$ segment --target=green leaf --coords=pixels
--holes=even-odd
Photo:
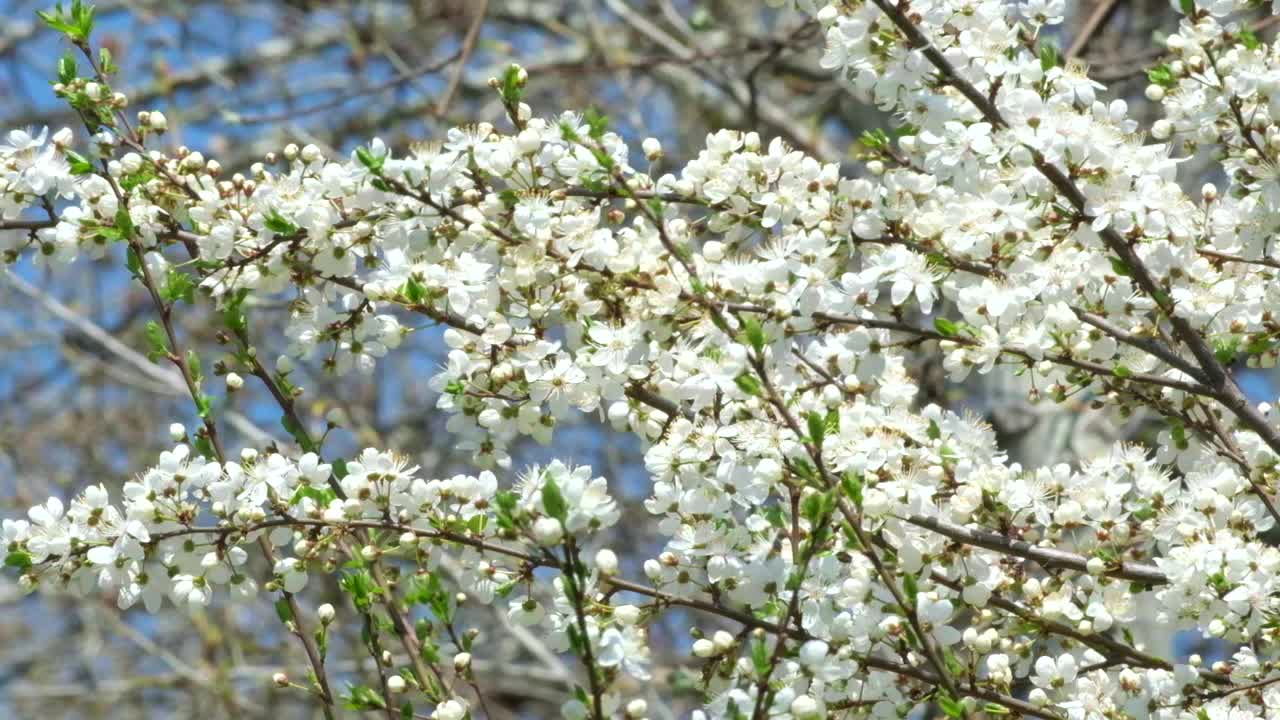
[[[54,11],[37,11],[38,17],[47,24],[50,28],[62,33],[75,43],[80,44],[86,43],[92,34],[95,9],[93,5],[84,3],[80,0],[74,0],[71,6],[70,13],[64,11],[61,3],[56,3]]]
[[[503,490],[498,492],[495,496],[495,502],[497,509],[496,514],[496,518],[499,528],[506,530],[511,530],[515,528],[515,514],[518,502],[518,498],[514,492],[507,490]]]
[[[903,586],[906,593],[908,601],[911,603],[912,609],[917,605],[917,600],[919,592],[918,583],[916,577],[912,574],[908,573],[903,575]]]
[[[1240,347],[1240,342],[1239,338],[1232,337],[1228,338],[1222,338],[1214,340],[1213,347],[1215,356],[1219,361],[1225,365],[1231,365],[1235,360]]]
[[[1189,16],[1194,15],[1196,10],[1195,0],[1180,0],[1180,7],[1183,14]]]
[[[326,658],[328,646],[328,626],[322,624],[314,631],[314,636],[319,654],[322,660]]]
[[[168,270],[164,286],[160,290],[161,297],[167,302],[172,303],[183,299],[190,304],[194,304],[194,295],[196,284],[189,275],[171,266]]]
[[[846,472],[842,478],[842,487],[846,496],[850,498],[854,503],[855,507],[861,510],[863,499],[863,479],[861,475],[853,472]]]
[[[274,606],[278,617],[282,623],[289,623],[294,619],[291,607],[287,599],[282,597],[275,601]]]
[[[818,525],[822,518],[826,506],[824,494],[814,493],[807,496],[803,502],[802,507],[802,516],[813,526]]]
[[[826,425],[825,418],[820,414],[816,412],[811,412],[807,414],[806,419],[810,439],[816,447],[821,448],[826,435]]]
[[[866,148],[872,150],[877,150],[882,148],[888,146],[890,141],[888,135],[881,129],[877,128],[873,130],[864,131],[858,141]]]
[[[386,155],[376,156],[368,149],[364,147],[358,147],[355,151],[357,158],[372,174],[377,175],[381,174],[386,159]]]
[[[609,124],[609,120],[608,116],[601,113],[593,106],[588,108],[584,114],[584,119],[588,126],[590,137],[596,140],[601,140],[607,130]]]
[[[312,486],[303,486],[293,491],[293,497],[289,498],[289,505],[295,505],[303,499],[301,498],[310,497],[319,507],[328,507],[330,502],[333,502],[334,498],[338,497],[338,493],[333,492],[333,488],[319,488]]]
[[[320,507],[327,507],[332,500],[336,498],[336,493],[330,488],[321,488],[307,485],[299,487],[290,499],[289,504],[294,506],[304,498],[310,498]]]
[[[382,696],[376,691],[368,686],[358,685],[353,685],[348,688],[347,694],[343,698],[345,709],[358,710],[372,710],[385,709],[386,705]]]
[[[154,321],[149,321],[145,328],[145,332],[149,347],[148,359],[155,363],[161,357],[167,357],[169,354],[169,349],[167,345],[167,338],[164,330],[158,322]]]
[[[935,697],[935,701],[939,708],[946,716],[954,718],[963,718],[965,714],[963,705],[948,695],[940,691]]]
[[[212,398],[200,392],[195,398],[195,402],[197,409],[197,413],[200,418],[207,420],[212,416]]]
[[[1132,271],[1128,264],[1120,258],[1112,257],[1109,258],[1112,270],[1119,276],[1127,277],[1131,276]]]
[[[69,51],[59,59],[58,66],[58,80],[65,85],[71,84],[77,77],[77,65],[74,57]]]
[[[118,69],[114,62],[110,49],[104,46],[99,49],[99,68],[104,75],[108,75],[116,73]]]
[[[426,296],[426,288],[411,274],[402,289],[402,293],[409,302],[416,305],[422,303]]]
[[[264,217],[265,227],[269,230],[278,235],[292,235],[298,232],[298,228],[293,222],[283,217],[277,210],[273,209]]]
[[[363,569],[344,574],[338,583],[342,590],[351,596],[354,606],[362,613],[368,611],[371,606],[375,596],[381,594],[381,590],[377,587],[368,571]]]
[[[1168,65],[1162,64],[1147,70],[1147,76],[1150,83],[1166,88],[1173,87],[1176,83],[1176,79],[1171,69]]]
[[[773,527],[780,528],[785,527],[785,516],[781,507],[777,505],[772,505],[765,508],[764,513],[766,519]]]
[[[299,445],[305,449],[310,448],[311,444],[311,440],[305,430],[295,419],[291,414],[286,413],[281,416],[280,421],[282,426],[294,439]]]
[[[139,279],[142,277],[141,268],[142,270],[142,263],[140,257],[133,247],[129,247],[127,251],[126,260],[126,265],[132,276]]]
[[[751,644],[751,648],[752,662],[757,674],[762,677],[768,673],[770,664],[766,643],[762,640],[754,640]]]
[[[198,385],[203,379],[201,362],[197,353],[193,350],[188,350],[186,358],[188,370],[194,382]]]
[[[958,335],[960,331],[960,327],[957,323],[942,317],[938,317],[934,319],[934,327],[936,331],[942,335],[949,337]]]
[[[242,306],[247,295],[247,290],[242,289],[237,291],[226,299],[224,308],[222,312],[224,322],[228,328],[238,335],[242,335],[247,330],[247,319],[242,310]]]
[[[760,396],[762,389],[760,382],[753,375],[744,372],[735,378],[735,385],[746,394],[752,396]]]
[[[28,569],[32,566],[32,561],[31,557],[28,553],[21,551],[11,551],[5,557],[4,565],[8,567],[14,567],[24,571]]]
[[[928,438],[932,440],[937,440],[941,438],[941,431],[936,421],[931,419],[927,431]]]
[[[80,38],[86,41],[92,35],[94,16],[96,10],[95,6],[81,2],[81,0],[75,0],[72,5],[72,19],[75,24]]]
[[[1058,60],[1057,49],[1052,44],[1046,43],[1041,47],[1040,56],[1042,71],[1047,72],[1057,66]]]
[[[1246,28],[1240,30],[1237,34],[1240,41],[1248,50],[1255,50],[1261,47],[1262,43],[1255,33]]]
[[[197,438],[195,442],[195,446],[200,455],[208,460],[216,460],[216,453],[208,437],[202,435]]]
[[[520,102],[523,92],[523,83],[520,78],[520,66],[513,64],[507,66],[502,79],[500,93],[505,104],[514,105]]]
[[[93,167],[90,161],[83,156],[71,150],[67,150],[65,154],[69,162],[71,174],[77,176],[89,174],[93,173]]]
[[[133,235],[134,231],[134,225],[130,215],[126,208],[121,207],[117,211],[114,218],[114,225],[120,232],[125,239]]]
[[[1124,365],[1116,365],[1112,371],[1115,376],[1122,379],[1132,377],[1133,373],[1131,369]]]
[[[568,508],[563,496],[553,478],[547,476],[541,492],[541,497],[544,510],[548,516],[559,520],[562,524],[566,521]]]

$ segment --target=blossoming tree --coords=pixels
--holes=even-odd
[[[309,665],[274,677],[282,692],[308,693],[326,718],[357,711],[445,720],[492,716],[471,663],[484,657],[483,629],[460,624],[459,602],[491,603],[579,665],[561,710],[567,718],[646,717],[650,624],[672,611],[697,619],[689,663],[703,718],[906,717],[925,708],[952,717],[1266,719],[1280,708],[1280,552],[1260,536],[1276,526],[1280,429],[1271,407],[1245,398],[1231,371],[1240,362],[1270,366],[1280,354],[1280,261],[1272,242],[1280,210],[1280,53],[1238,22],[1248,2],[1181,0],[1182,23],[1146,93],[1164,112],[1148,130],[1046,40],[1063,11],[1055,0],[842,0],[823,6],[801,1],[826,31],[825,67],[899,121],[863,141],[866,178],[853,178],[757,133],[715,132],[697,158],[666,174],[656,140],[632,152],[598,113],[542,115],[521,101],[525,72],[515,65],[491,83],[507,118],[460,128],[396,157],[377,138],[342,160],[292,145],[231,179],[198,152],[147,149],[168,121],[113,90],[113,60],[92,42],[93,8],[78,2],[43,15],[71,43],[54,85],[92,134],[11,131],[0,151],[0,242],[10,258],[55,265],[118,255],[155,304],[146,352],[180,372],[201,424],[169,428],[175,444],[113,497],[97,483],[3,523],[6,563],[28,589],[115,594],[120,607],[204,606],[217,594],[274,605]],[[413,328],[406,321],[447,326],[448,361],[430,380],[458,444],[474,454],[475,474],[432,479],[386,448],[331,456],[289,379],[296,359],[318,357],[335,374],[370,372]],[[903,353],[936,342],[954,380],[1004,364],[1029,377],[1037,399],[1058,402],[1087,391],[1120,412],[1153,411],[1166,423],[1155,451],[1123,444],[1082,464],[1029,471],[1007,461],[982,422],[918,401]],[[594,413],[645,443],[651,521],[669,539],[656,557],[635,557],[609,540],[620,513],[606,478],[563,462],[514,469],[506,448],[521,435],[555,446],[557,425],[574,413]],[[227,448],[220,438],[219,395],[258,382],[275,398],[293,447]],[[1231,659],[1208,665],[1148,652],[1125,627],[1139,615],[1235,643]],[[328,629],[355,621],[376,672],[368,685],[331,683]],[[210,371],[173,320],[196,304],[217,308],[229,354]],[[1178,183],[1178,160],[1210,148],[1227,183],[1188,196]],[[255,342],[249,328],[273,299],[287,299],[288,337]],[[348,603],[307,608],[297,594],[310,583],[338,584]],[[942,299],[957,313],[933,315]]]

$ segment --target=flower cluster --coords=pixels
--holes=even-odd
[[[495,79],[510,126],[468,125],[398,156],[377,139],[341,160],[291,145],[231,179],[196,151],[164,156],[104,129],[93,140],[102,170],[70,149],[71,133],[11,133],[0,155],[0,241],[7,252],[56,265],[127,243],[131,269],[168,313],[185,288],[202,287],[246,346],[245,299],[287,297],[290,322],[273,372],[242,352],[234,369],[284,390],[296,360],[316,357],[334,374],[369,370],[400,344],[412,315],[446,326],[447,360],[430,381],[459,447],[472,452],[480,474],[425,481],[406,458],[375,450],[327,463],[314,451],[220,457],[210,418],[192,446],[180,445],[126,487],[118,506],[97,486],[65,505],[55,498],[3,526],[10,559],[29,586],[114,587],[121,605],[206,604],[219,587],[252,597],[251,552],[271,558],[270,590],[292,595],[341,551],[370,562],[414,563],[433,578],[444,545],[457,556],[468,595],[507,599],[509,618],[583,660],[587,683],[562,709],[566,717],[644,716],[644,701],[627,699],[618,678],[651,679],[647,624],[675,605],[719,623],[693,629],[705,717],[901,717],[930,702],[954,718],[987,712],[1059,719],[1264,717],[1275,697],[1280,552],[1261,537],[1276,526],[1280,422],[1234,384],[1231,362],[1273,365],[1280,353],[1278,260],[1269,240],[1280,205],[1280,136],[1271,122],[1280,89],[1280,53],[1232,21],[1237,2],[1191,2],[1147,93],[1166,114],[1145,134],[1124,103],[1036,39],[1064,14],[1062,1],[937,0],[813,3],[800,3],[825,28],[824,68],[903,122],[895,133],[870,133],[864,140],[865,178],[750,132],[720,131],[677,173],[643,172],[604,118],[588,113],[539,118],[520,100],[523,70]],[[1084,393],[1127,414],[1142,408],[1164,423],[1155,452],[1122,443],[1080,464],[1028,469],[1009,462],[981,420],[920,402],[906,348],[935,341],[954,380],[1004,364],[1029,376],[1034,397],[1060,401]],[[547,444],[570,413],[589,412],[642,439],[651,487],[645,506],[666,543],[631,580],[606,544],[620,513],[602,479],[555,461],[508,483],[510,443],[523,435]],[[1123,631],[1146,606],[1166,625],[1236,642],[1244,649],[1213,668],[1148,653]],[[1178,162],[1202,145],[1219,149],[1230,188],[1183,193]],[[152,352],[183,364],[174,335],[157,330]],[[466,700],[438,697],[436,717],[464,717]],[[448,617],[448,600],[426,585],[434,613]],[[376,593],[344,579],[358,608]],[[662,157],[657,141],[644,141],[646,159]],[[210,417],[195,376],[192,399]]]

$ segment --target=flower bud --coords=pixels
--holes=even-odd
[[[228,390],[233,392],[241,389],[244,385],[244,381],[242,377],[236,373],[232,372],[227,374],[225,378],[225,382]]]
[[[453,659],[453,664],[456,671],[460,673],[465,671],[470,667],[472,658],[471,654],[466,652],[462,652],[455,655]]]
[[[624,626],[633,626],[638,623],[641,615],[641,609],[634,605],[629,604],[615,607],[613,610],[615,620],[620,624]]]
[[[282,672],[277,672],[273,674],[272,679],[273,683],[278,687],[288,687],[290,683],[288,676]]]
[[[725,652],[732,648],[735,643],[735,639],[733,635],[723,630],[719,630],[712,636],[712,641],[717,651],[721,653]]]
[[[814,720],[821,717],[821,712],[817,702],[814,698],[806,694],[795,697],[791,704],[790,709],[793,716],[798,720]]]
[[[1165,96],[1165,90],[1162,86],[1155,84],[1149,84],[1145,90],[1145,95],[1147,99],[1153,102],[1160,102]]]
[[[452,699],[438,705],[433,715],[436,720],[462,720],[466,715],[466,707],[458,700]]]
[[[617,555],[611,550],[605,548],[597,552],[595,559],[596,565],[601,574],[608,576],[617,575],[619,568],[619,561]]]
[[[638,698],[629,702],[625,708],[626,717],[629,719],[636,719],[643,718],[647,712],[647,702],[643,699]]]
[[[525,129],[518,134],[516,138],[516,148],[519,153],[523,155],[530,155],[536,152],[541,148],[542,140],[540,133],[532,129]]]
[[[694,656],[702,658],[707,658],[711,657],[717,653],[717,649],[714,643],[710,639],[703,638],[694,642],[692,648],[692,652]]]
[[[186,428],[180,423],[172,423],[169,427],[169,435],[171,439],[176,442],[183,440],[186,436]]]
[[[563,539],[564,535],[563,527],[559,521],[553,518],[544,517],[539,519],[534,523],[533,530],[533,534],[539,543],[546,546],[556,545]]]
[[[317,611],[317,615],[321,623],[327,626],[333,621],[336,615],[336,611],[333,605],[328,603],[320,605]]]
[[[406,687],[406,683],[404,679],[401,675],[397,674],[387,678],[387,688],[389,692],[397,694],[403,692]]]
[[[642,149],[647,159],[651,162],[658,160],[663,156],[663,152],[661,144],[656,138],[649,137],[642,140]]]
[[[722,242],[713,240],[705,243],[702,249],[703,256],[710,262],[720,262],[724,257],[724,246]]]

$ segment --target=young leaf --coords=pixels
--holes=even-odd
[[[1047,72],[1057,66],[1058,59],[1057,50],[1052,44],[1047,43],[1041,46],[1040,57],[1040,61],[1043,72]]]
[[[274,606],[278,617],[282,623],[289,623],[294,619],[291,607],[287,599],[282,597],[275,601]]]
[[[821,448],[825,438],[827,425],[824,416],[816,412],[810,412],[806,417],[808,428],[809,438],[816,447]]]
[[[360,685],[351,685],[348,690],[347,694],[342,698],[346,709],[362,711],[386,709],[385,701],[381,695],[371,687]]]
[[[958,324],[941,316],[934,319],[934,327],[937,332],[945,336],[950,337],[957,335],[960,329]]]
[[[149,347],[149,351],[147,355],[148,359],[155,363],[160,357],[167,357],[170,353],[167,343],[167,338],[164,330],[158,322],[154,321],[149,321],[145,328],[145,332]]]
[[[29,554],[21,551],[11,551],[5,557],[4,565],[8,567],[14,567],[24,571],[30,568],[32,564],[32,560]]]
[[[564,523],[567,518],[567,505],[554,479],[548,476],[543,486],[541,496],[543,507],[548,516],[556,519]]]

